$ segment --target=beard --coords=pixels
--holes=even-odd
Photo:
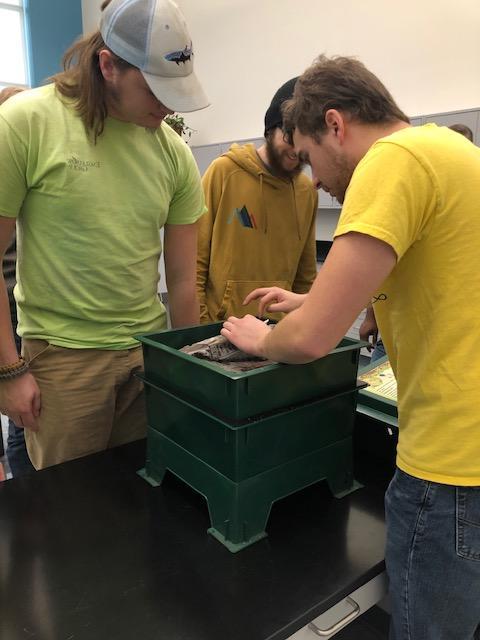
[[[266,151],[269,167],[273,175],[285,179],[293,179],[301,173],[303,166],[300,162],[293,170],[288,170],[284,168],[282,160],[286,152],[279,152],[273,143],[272,136],[267,135],[266,140]]]
[[[344,203],[346,192],[350,183],[354,170],[347,161],[346,159],[338,155],[334,160],[334,165],[337,172],[336,182],[333,189],[335,197],[340,204]]]

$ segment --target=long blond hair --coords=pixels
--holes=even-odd
[[[61,95],[74,101],[74,106],[82,119],[88,133],[92,135],[95,142],[102,133],[107,115],[107,90],[99,63],[99,54],[102,49],[110,51],[115,65],[121,69],[134,68],[129,63],[115,55],[105,43],[99,30],[90,35],[79,39],[64,53],[63,64],[64,71],[57,74],[51,78],[57,90]]]

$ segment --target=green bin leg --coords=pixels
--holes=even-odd
[[[329,446],[306,455],[237,483],[229,481],[228,485],[210,487],[205,494],[208,500],[212,526],[208,531],[231,551],[235,552],[267,536],[265,529],[272,505],[274,502],[325,478],[333,494],[338,498],[349,493],[360,486],[354,484],[352,466],[352,444],[350,437]]]
[[[325,464],[325,477],[331,493],[338,499],[342,498],[363,486],[354,479],[353,472],[353,448],[351,442],[347,439],[334,445],[335,451],[335,456],[331,457],[335,464],[330,465]]]
[[[138,475],[148,482],[151,486],[156,487],[160,486],[164,478],[167,468],[163,460],[163,456],[161,454],[161,449],[157,446],[153,439],[149,437],[147,443],[147,453],[146,466],[138,471]]]
[[[248,481],[241,483],[235,483],[225,478],[221,484],[217,483],[209,487],[207,498],[211,523],[208,532],[228,548],[232,552],[236,552],[267,536],[265,529],[268,519],[272,503],[270,496],[260,496],[254,494],[250,489]]]
[[[354,487],[353,470],[353,455],[351,446],[337,448],[335,463],[333,466],[329,465],[325,465],[325,475],[327,483],[332,494],[337,498],[343,497],[358,487]]]
[[[234,482],[156,430],[150,429],[148,435],[147,463],[145,468],[137,473],[155,487],[162,482],[167,469],[196,491],[204,496],[208,504],[211,526],[208,531],[231,551],[235,552],[267,536],[265,529],[273,498],[268,494],[259,496],[258,491],[252,491],[252,483],[248,481],[241,483]]]
[[[338,497],[356,489],[351,471],[351,455],[352,445],[350,437],[252,477],[236,482],[222,474],[159,432],[150,429],[146,470],[141,474],[151,483],[158,484],[162,481],[166,468],[206,498],[212,526],[207,531],[232,552],[238,551],[265,537],[265,530],[272,504],[276,501],[325,478],[334,494]]]

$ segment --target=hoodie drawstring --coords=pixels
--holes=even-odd
[[[263,232],[266,234],[268,229],[268,208],[266,205],[264,197],[264,186],[263,173],[259,173],[260,189],[260,197],[262,205]]]
[[[297,231],[298,239],[301,240],[301,229],[298,209],[297,204],[296,192],[295,187],[295,183],[292,179],[291,183],[293,196],[293,201],[295,216]]]

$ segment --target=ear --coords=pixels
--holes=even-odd
[[[345,137],[345,119],[341,112],[340,112],[335,109],[329,109],[325,114],[325,122],[327,126],[328,131],[332,133],[338,140],[338,141],[342,145]]]
[[[99,59],[99,65],[100,69],[105,81],[109,82],[113,81],[117,73],[117,69],[114,63],[113,57],[111,52],[106,49],[101,49],[98,55]]]

